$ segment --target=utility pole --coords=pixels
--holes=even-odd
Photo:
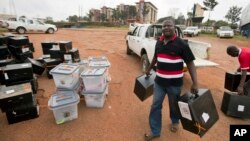
[[[10,9],[9,10],[11,15],[15,15],[16,17],[16,11],[15,7],[14,0],[9,0],[9,7]]]

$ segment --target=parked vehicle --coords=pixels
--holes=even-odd
[[[224,37],[228,37],[233,38],[234,34],[234,31],[230,28],[232,27],[226,26],[222,26],[218,29],[217,30],[217,37],[221,37],[220,38]]]
[[[162,34],[162,25],[158,24],[141,24],[135,28],[133,32],[128,32],[128,34],[126,37],[127,50],[127,54],[130,55],[133,53],[137,54],[140,58],[141,56],[141,61],[142,71],[145,72],[149,66],[152,61],[155,50],[155,45],[157,40]],[[183,39],[187,41],[192,51],[196,58],[194,62],[197,67],[208,66],[212,66],[219,65],[208,60],[205,60],[209,58],[209,50],[211,47],[211,45],[207,43],[188,40]],[[183,33],[182,33],[180,28],[176,26],[175,28],[176,34],[178,37],[183,38]],[[187,70],[185,65],[185,70]]]
[[[8,25],[4,27],[11,31],[15,31],[20,34],[23,34],[27,32],[43,32],[53,34],[56,30],[57,32],[57,27],[54,25],[50,24],[46,24],[39,20],[35,19],[20,18],[16,21],[12,21],[6,20],[8,21],[2,21]]]
[[[7,23],[3,20],[0,20],[0,27],[3,28],[7,27]]]
[[[129,31],[133,31],[138,25],[141,25],[138,23],[130,23],[129,26]]]
[[[182,31],[186,29],[186,26],[184,25],[175,25],[178,26]]]
[[[191,26],[189,27],[187,27],[184,31],[183,29],[183,34],[189,36],[193,37],[194,36],[198,36],[200,31],[198,28],[199,27]]]

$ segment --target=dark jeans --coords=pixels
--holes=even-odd
[[[162,104],[164,100],[166,93],[168,96],[169,102],[170,116],[172,123],[179,123],[179,116],[177,110],[177,100],[180,98],[181,88],[180,86],[173,86],[163,87],[155,83],[154,85],[153,104],[152,104],[150,113],[149,117],[149,121],[152,134],[156,136],[159,135],[160,135],[161,131],[162,123]]]

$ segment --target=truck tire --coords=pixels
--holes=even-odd
[[[54,29],[53,28],[49,28],[47,31],[47,33],[52,34],[54,33]]]
[[[24,34],[26,31],[26,29],[22,27],[18,27],[16,30],[16,32],[20,34]]]
[[[142,72],[146,72],[149,66],[150,65],[149,60],[147,56],[147,54],[143,54],[141,57],[141,58]]]
[[[132,51],[129,47],[128,42],[126,42],[127,48],[126,53],[128,54],[126,55],[131,55],[132,53]]]

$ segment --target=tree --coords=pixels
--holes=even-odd
[[[91,21],[93,16],[94,16],[94,12],[93,14],[90,10],[88,14],[87,13],[89,20],[90,21]]]
[[[100,18],[101,22],[107,21],[106,16],[106,14],[102,13],[101,12]]]
[[[45,20],[46,23],[50,23],[50,24],[54,22],[52,17],[46,17]]]
[[[179,25],[185,24],[185,18],[183,14],[181,12],[175,21],[175,24],[181,24]]]
[[[192,19],[193,15],[193,13],[192,12],[188,12],[187,14],[188,18],[186,19]]]
[[[210,20],[206,21],[204,24],[203,22],[203,26],[208,26],[208,25],[212,26],[217,22],[214,20]]]
[[[210,18],[210,12],[214,10],[212,9],[214,9],[217,4],[218,6],[218,2],[215,0],[204,0],[203,3],[205,6],[209,11],[208,22]]]
[[[118,9],[114,9],[113,12],[112,18],[113,18],[116,23],[119,19],[120,17],[120,15],[121,15],[119,10]]]
[[[77,15],[72,15],[74,16],[69,16],[68,19],[69,22],[77,22],[78,20],[78,19]]]
[[[124,24],[124,20],[125,22],[128,16],[128,13],[125,11],[121,11],[120,13],[120,17],[122,21],[122,24]]]
[[[229,10],[225,16],[226,19],[231,22],[231,26],[232,25],[239,21],[240,19],[239,15],[241,14],[242,7],[232,6]]]
[[[137,13],[136,12],[136,7],[134,6],[129,6],[129,18],[134,19],[135,18]]]
[[[222,26],[228,26],[228,23],[226,21],[220,20],[214,23],[216,24],[214,25],[215,29],[217,29]]]
[[[83,19],[83,20],[87,21],[91,21],[90,20],[88,16],[84,16]]]

